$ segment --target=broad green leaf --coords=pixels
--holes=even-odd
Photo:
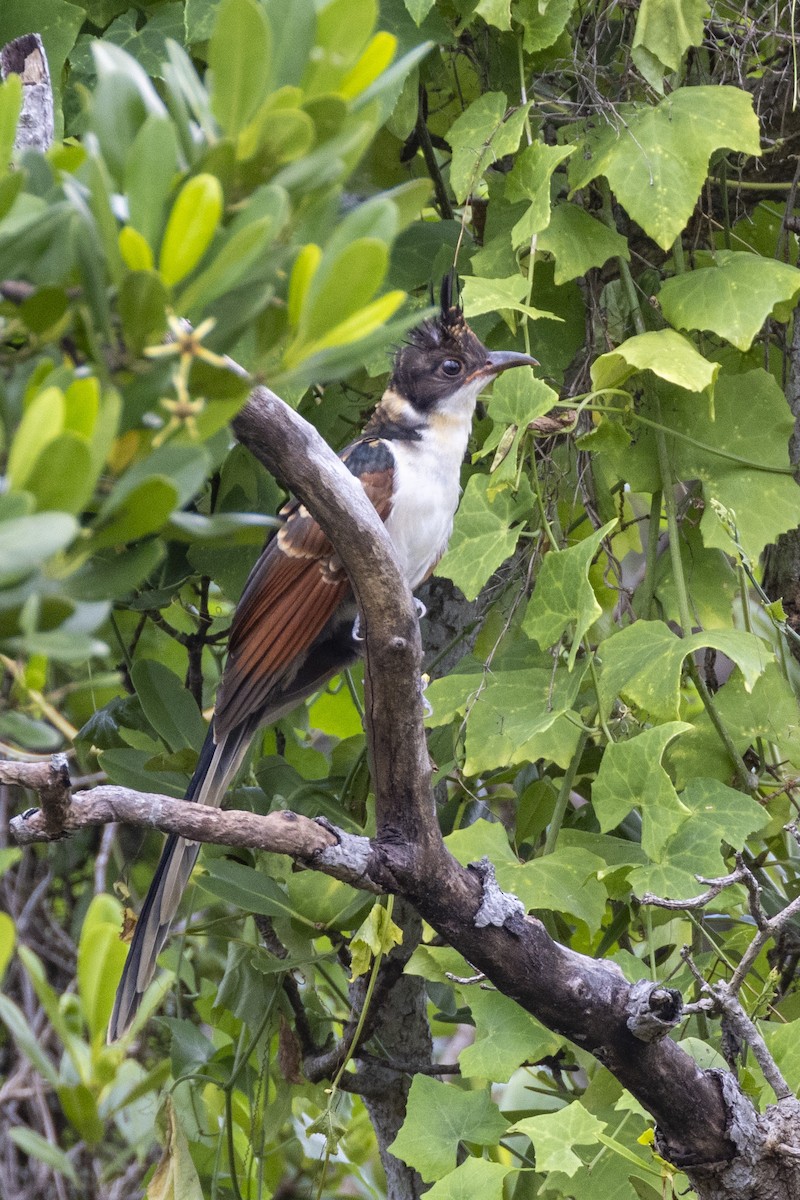
[[[269,88],[272,37],[270,23],[262,5],[255,0],[223,0],[217,11],[216,21],[208,50],[209,67],[212,75],[211,107],[224,132],[233,138],[244,128],[256,111]]]
[[[316,14],[313,0],[293,0],[290,5],[281,0],[267,0],[265,6],[271,22],[273,35],[272,56],[273,85],[276,89],[288,85],[298,85],[315,46]]]
[[[636,806],[642,811],[642,847],[651,859],[658,861],[668,838],[679,828],[690,814],[688,807],[682,803],[661,762],[666,747],[676,737],[691,730],[691,726],[680,720],[647,729],[627,741],[609,744],[604,753],[592,794],[593,805],[602,832],[612,830]]]
[[[343,78],[338,88],[339,94],[347,99],[355,99],[368,89],[390,65],[394,57],[397,46],[396,36],[384,31],[380,31],[374,35],[358,60]]]
[[[435,0],[404,0],[405,7],[417,26],[419,26],[434,6]]]
[[[287,916],[313,927],[314,923],[300,916],[293,908],[284,890],[264,873],[236,862],[219,859],[214,859],[205,864],[205,869],[197,877],[198,884],[206,891],[248,913],[255,913],[272,917]]]
[[[529,242],[533,236],[545,229],[551,218],[551,177],[556,168],[571,154],[575,147],[571,144],[550,146],[536,140],[520,152],[506,180],[505,199],[511,202],[528,200],[529,204],[523,217],[518,220],[511,232],[512,246],[516,248]]]
[[[555,1112],[542,1114],[517,1122],[513,1127],[514,1132],[522,1133],[530,1139],[535,1151],[537,1172],[561,1171],[572,1177],[583,1164],[572,1148],[576,1145],[597,1145],[599,1134],[605,1131],[605,1124],[594,1115],[579,1101],[575,1100]]]
[[[131,679],[145,715],[156,733],[173,753],[185,747],[199,751],[205,738],[206,727],[194,699],[182,680],[163,664],[153,659],[141,658],[134,663],[130,671]]]
[[[492,574],[513,552],[519,538],[520,528],[511,528],[511,521],[518,515],[518,506],[506,490],[490,499],[491,479],[477,474],[470,477],[457,513],[449,548],[437,567],[436,573],[451,579],[470,601],[475,599],[483,586]]]
[[[491,92],[478,97],[452,125],[445,136],[453,151],[450,169],[450,184],[459,203],[464,201],[477,184],[486,169],[503,156],[514,152],[518,147],[529,105],[525,105],[509,111],[506,95],[500,92]]]
[[[365,341],[374,333],[382,328],[397,311],[406,298],[406,293],[396,290],[386,293],[336,325],[316,341],[290,347],[284,358],[286,366],[294,366],[299,362],[304,362],[309,369],[314,357],[327,350],[335,350]]]
[[[113,896],[101,893],[92,898],[83,921],[79,943],[77,977],[83,1015],[92,1041],[96,1044],[104,1039],[113,1006],[116,988],[128,950],[120,937],[122,925],[122,906]]]
[[[120,254],[125,265],[130,271],[140,271],[144,272],[152,270],[154,266],[154,257],[149,244],[143,235],[130,225],[126,225],[119,231],[118,242]]]
[[[77,1084],[59,1087],[57,1093],[59,1102],[68,1120],[77,1131],[82,1139],[90,1145],[96,1146],[103,1140],[106,1133],[106,1123],[100,1116],[96,1097],[89,1086],[83,1082]],[[104,1035],[105,1030],[99,1032]]]
[[[239,284],[255,263],[265,257],[274,232],[274,221],[269,217],[264,217],[237,230],[215,256],[209,267],[193,280],[180,296],[179,310],[193,316],[199,310]]]
[[[75,378],[66,389],[64,395],[65,406],[64,415],[64,430],[80,434],[89,439],[94,434],[101,405],[101,393],[99,380],[94,376],[90,376]]]
[[[678,479],[701,479],[705,501],[700,527],[704,544],[731,554],[734,550],[730,535],[709,501],[716,500],[725,507],[735,522],[739,543],[754,564],[766,545],[777,540],[779,534],[800,524],[800,491],[789,468],[788,443],[792,428],[792,417],[782,390],[773,377],[760,369],[739,375],[721,374],[715,387],[714,413],[691,397],[673,391],[661,399],[661,419],[666,426],[684,433],[684,438],[667,439],[674,473]],[[714,453],[715,449],[733,457],[734,461]]]
[[[513,1000],[499,992],[479,990],[474,987],[462,989],[463,1002],[470,1007],[476,1027],[475,1041],[461,1052],[459,1059],[462,1076],[469,1078],[477,1077],[500,1083],[509,1080],[514,1071],[524,1062],[533,1062],[557,1053],[561,1045],[561,1039],[545,1027]]]
[[[720,717],[738,750],[742,753],[759,737],[777,747],[780,760],[791,764],[794,770],[800,770],[800,739],[796,696],[776,662],[770,662],[750,693],[746,691],[741,674],[737,671],[715,694],[714,701]],[[694,777],[713,777],[727,783],[731,779],[732,763],[706,712],[702,711],[693,719],[691,732],[685,733],[668,751],[668,766],[675,776],[678,787],[686,786]]]
[[[552,46],[564,31],[575,4],[575,0],[541,0],[537,3],[531,3],[527,0],[515,0],[512,9],[512,14],[523,28],[525,51],[534,53]]]
[[[176,506],[179,499],[174,484],[166,479],[157,477],[144,480],[119,499],[112,493],[113,509],[103,508],[98,517],[98,523],[93,532],[91,546],[93,550],[134,541],[161,529]]]
[[[84,508],[93,491],[97,476],[93,470],[90,446],[85,437],[67,431],[52,440],[42,450],[26,480],[26,490],[36,497],[37,509],[78,513]]]
[[[703,358],[688,340],[672,330],[662,329],[632,336],[615,349],[597,358],[591,368],[592,385],[596,390],[621,387],[629,377],[639,371],[649,370],[666,381],[691,392],[702,392],[714,384],[720,369],[719,365]]]
[[[718,251],[715,257],[715,266],[689,271],[665,281],[658,296],[664,316],[676,328],[694,330],[710,330],[734,344],[740,350],[748,350],[767,318],[780,306],[786,306],[778,318],[787,320],[800,292],[800,270],[784,262],[759,257],[748,252]]]
[[[511,25],[510,0],[479,0],[475,12],[489,24],[502,31],[510,31]]]
[[[159,256],[159,270],[166,284],[170,287],[180,282],[196,267],[208,249],[217,230],[223,211],[223,195],[221,185],[215,176],[206,173],[195,176],[186,181],[178,194],[169,215]],[[241,0],[256,5],[256,0]],[[230,0],[236,4],[240,0]]]
[[[721,844],[736,850],[742,849],[748,837],[768,823],[770,815],[753,798],[714,779],[694,778],[680,794],[681,803],[689,810],[689,816],[673,836],[665,843],[659,864],[636,868],[630,875],[630,885],[637,896],[648,890],[660,896],[682,898],[697,894],[697,875],[709,878],[724,875],[727,870],[721,849]],[[723,897],[719,903],[725,905],[728,901]]]
[[[75,518],[69,514],[57,512],[43,512],[21,517],[0,522],[0,580],[8,580],[15,577],[29,574],[41,563],[70,544],[78,532],[78,524]]]
[[[703,44],[704,20],[709,10],[707,0],[641,0],[631,51],[633,61],[646,80],[663,95],[663,75],[679,70],[684,53],[691,47]]]
[[[586,274],[590,269],[602,266],[610,257],[621,258],[628,262],[630,256],[627,240],[619,234],[575,204],[560,204],[553,209],[548,225],[539,234],[537,244],[538,249],[552,254],[555,260],[555,283],[559,285]]]
[[[730,629],[710,630],[679,638],[663,622],[639,620],[615,633],[603,642],[601,650],[600,698],[605,712],[609,712],[618,696],[637,707],[643,715],[657,722],[677,720],[679,716],[681,674],[686,657],[708,647],[721,651],[734,661],[741,670],[745,687],[749,693],[767,665],[768,653],[766,644],[750,632]]]
[[[9,454],[7,471],[9,486],[19,489],[23,487],[33,467],[45,446],[60,434],[64,427],[65,415],[65,402],[63,392],[55,387],[48,387],[39,393],[28,406],[19,424]]]
[[[101,515],[113,511],[140,483],[155,479],[167,479],[176,492],[178,505],[183,506],[193,499],[204,483],[210,466],[210,454],[202,445],[171,442],[161,446],[131,466],[117,483],[107,503],[101,511]]]
[[[455,858],[464,865],[488,856],[495,866],[498,883],[503,890],[518,896],[528,910],[566,911],[584,922],[591,930],[597,930],[605,911],[606,891],[597,877],[604,867],[604,861],[590,852],[574,846],[525,863],[520,862],[509,846],[505,828],[499,823],[480,820],[447,836],[446,845]]]
[[[470,318],[504,309],[521,312],[534,320],[544,318],[555,321],[562,320],[555,314],[537,309],[523,302],[523,297],[527,296],[529,286],[526,278],[518,273],[506,278],[482,278],[474,276],[467,277],[464,281],[463,304],[465,315]]]
[[[154,271],[148,269],[131,271],[126,276],[119,291],[118,300],[119,314],[127,344],[133,354],[140,354],[146,345],[159,345],[166,328],[167,290],[161,277]]]
[[[431,1200],[476,1200],[476,1196],[483,1200],[503,1200],[504,1191],[503,1187],[504,1179],[515,1168],[510,1164],[505,1164],[469,1156],[464,1162],[434,1184],[425,1194]]]
[[[457,1148],[462,1141],[492,1146],[505,1132],[509,1124],[490,1098],[489,1089],[467,1092],[422,1075],[416,1075],[412,1082],[407,1103],[405,1121],[398,1135],[388,1148],[394,1155],[416,1169],[427,1183],[440,1179],[455,1168]]]
[[[290,875],[286,883],[286,890],[292,910],[298,916],[305,919],[320,930],[327,929],[333,930],[352,929],[359,923],[366,908],[370,906],[372,899],[360,891],[341,881],[319,873],[298,872]]]
[[[588,577],[589,569],[603,539],[608,536],[618,522],[614,519],[576,545],[561,551],[550,551],[545,557],[537,578],[534,594],[526,612],[522,627],[525,633],[536,640],[543,650],[553,645],[573,623],[575,627],[568,662],[569,670],[573,668],[578,650],[584,636],[602,611]]]
[[[163,559],[165,552],[164,543],[157,540],[148,540],[121,552],[115,549],[99,552],[64,581],[67,592],[76,599],[87,601],[123,598],[144,581]]]
[[[302,308],[299,324],[301,336],[305,342],[315,342],[368,304],[382,284],[388,262],[388,249],[384,242],[372,237],[357,239],[345,247],[333,258],[325,257],[313,277]],[[342,288],[342,279],[348,280],[348,287]]]
[[[34,1130],[23,1126],[18,1126],[10,1129],[9,1136],[16,1146],[26,1155],[41,1162],[67,1179],[78,1189],[80,1185],[75,1169],[66,1152]]]
[[[317,9],[317,27],[316,46],[307,65],[303,86],[307,95],[315,96],[338,91],[339,85],[365,48],[373,32],[378,16],[377,0],[331,0],[327,5]]]
[[[588,138],[582,152],[573,155],[570,164],[570,184],[573,189],[583,188],[600,174],[605,175],[617,197],[631,216],[664,250],[669,248],[689,220],[707,175],[709,159],[716,150],[727,149],[756,156],[760,154],[759,129],[750,94],[730,86],[680,87],[654,107],[621,104],[615,113],[616,127],[603,121]]]
[[[760,1021],[758,1028],[765,1040],[768,1048],[782,1074],[793,1092],[800,1090],[800,1040],[797,1036],[796,1020],[785,1024],[771,1021]]]

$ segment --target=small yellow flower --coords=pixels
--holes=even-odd
[[[173,375],[172,380],[176,395],[175,399],[161,397],[160,405],[171,414],[169,421],[153,440],[153,447],[160,446],[176,431],[185,426],[191,438],[197,438],[199,434],[196,418],[204,409],[206,401],[202,396],[192,400],[183,371],[180,367]]]
[[[206,318],[194,329],[185,321],[179,318],[173,313],[169,313],[167,319],[171,334],[171,340],[159,345],[144,348],[144,354],[150,358],[156,358],[174,356],[179,356],[181,370],[187,374],[193,360],[200,359],[216,367],[229,368],[230,366],[226,358],[211,351],[202,344],[203,338],[212,331],[216,323],[213,317]]]

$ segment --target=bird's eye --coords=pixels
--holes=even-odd
[[[452,359],[445,359],[442,364],[442,371],[448,376],[454,377],[460,373],[462,369],[462,365],[458,360]]]

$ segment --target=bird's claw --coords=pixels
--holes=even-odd
[[[413,597],[413,599],[418,619],[421,620],[426,615],[427,609],[424,603],[418,597]]]
[[[425,692],[430,682],[430,676],[423,673],[420,677],[420,690],[423,707],[424,718],[430,718],[433,714],[433,707],[427,698]]]
[[[362,632],[361,625],[361,614],[357,612],[352,629],[352,637],[355,642],[362,642],[365,640],[365,636]]]

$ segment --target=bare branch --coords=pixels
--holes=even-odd
[[[48,63],[42,40],[38,34],[32,33],[19,37],[5,45],[0,52],[0,76],[4,81],[11,74],[19,74],[23,84],[23,101],[15,141],[16,149],[32,148],[44,152],[51,145],[54,135],[54,119],[53,98]]]

